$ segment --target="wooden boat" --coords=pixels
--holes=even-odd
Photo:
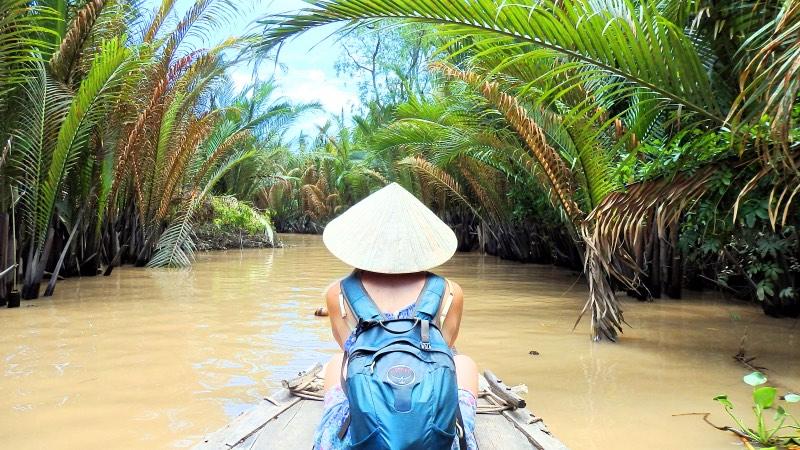
[[[307,450],[312,448],[313,434],[323,412],[322,380],[319,375],[323,367],[319,364],[294,379],[283,382],[283,388],[262,400],[258,405],[240,415],[229,424],[206,437],[195,449],[200,450],[250,449],[255,450]],[[518,395],[518,389],[508,387],[489,370],[480,377],[480,388],[476,426],[476,439],[481,450],[501,449],[508,450],[536,449],[541,450],[567,450],[566,446],[551,435],[543,421],[526,408],[525,400]]]

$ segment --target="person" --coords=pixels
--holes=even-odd
[[[349,424],[350,405],[342,385],[347,362],[345,356],[356,340],[359,322],[345,291],[348,287],[360,290],[371,305],[375,305],[385,320],[414,318],[421,298],[434,299],[439,306],[434,316],[446,344],[453,348],[459,333],[464,301],[463,291],[457,283],[432,274],[429,270],[449,260],[456,251],[457,241],[453,231],[413,195],[395,182],[372,194],[329,223],[323,233],[323,240],[330,253],[354,268],[353,274],[330,284],[324,293],[333,337],[345,353],[336,354],[325,366],[325,389],[323,417],[314,435],[314,450],[331,450],[351,448]],[[474,433],[478,385],[477,367],[473,360],[462,354],[452,356],[457,384],[457,400],[463,428],[450,447],[454,450],[465,445],[468,450],[477,449]],[[436,279],[440,281],[438,291],[431,286]]]

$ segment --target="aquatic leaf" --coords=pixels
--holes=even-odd
[[[763,386],[755,389],[753,393],[753,397],[755,404],[759,406],[763,409],[770,408],[773,404],[777,393],[777,389],[773,387]]]
[[[781,406],[777,406],[775,414],[774,419],[776,422],[780,420],[785,416],[786,416],[786,413],[785,409]]]
[[[731,401],[729,400],[727,395],[719,395],[715,397],[712,399],[722,404],[725,408],[732,409],[733,409],[733,405]]]
[[[792,403],[796,403],[800,402],[800,395],[792,393],[791,393],[784,395],[784,400],[787,402]]]
[[[765,375],[760,372],[755,371],[744,377],[743,376],[743,381],[748,384],[755,387],[756,386],[766,383],[767,379]]]

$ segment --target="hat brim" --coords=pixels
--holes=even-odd
[[[328,224],[323,233],[323,242],[331,253],[346,264],[356,268],[377,273],[396,274],[419,272],[429,270],[448,261],[457,250],[457,238],[451,229],[429,209],[411,194],[396,183],[392,183],[356,204]]]

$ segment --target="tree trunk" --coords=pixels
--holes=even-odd
[[[682,253],[679,244],[679,235],[680,221],[677,221],[670,226],[670,233],[671,261],[669,273],[669,282],[667,288],[667,295],[678,300],[682,295],[683,271],[683,262]]]
[[[9,254],[11,253],[11,247],[9,237],[9,228],[10,222],[8,213],[4,212],[0,214],[0,271],[4,271],[7,267],[11,267],[13,264],[13,257],[9,258]],[[13,271],[0,278],[0,306],[5,306],[7,302],[7,298],[11,288],[11,284],[8,280],[13,280]]]

